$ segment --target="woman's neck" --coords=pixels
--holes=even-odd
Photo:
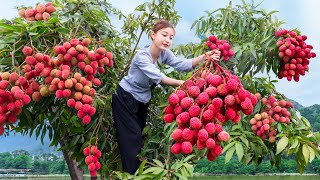
[[[150,51],[153,61],[154,64],[157,60],[161,52],[161,50],[157,47],[156,46],[156,45],[152,43],[150,47]]]

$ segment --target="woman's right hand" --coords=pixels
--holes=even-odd
[[[214,50],[214,53],[210,56],[212,60],[218,61],[220,59],[221,55],[221,54],[220,50]]]

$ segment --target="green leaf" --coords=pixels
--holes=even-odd
[[[182,180],[188,180],[188,178],[183,176],[183,175],[177,172],[172,173],[177,176],[178,178],[179,176],[179,180],[181,179]]]
[[[146,160],[145,160],[140,164],[139,168],[138,173],[140,175],[142,175],[144,167],[146,163]]]
[[[225,163],[228,163],[231,159],[234,153],[235,149],[235,147],[231,147],[233,148],[230,148],[227,152],[225,156]]]
[[[247,140],[244,136],[240,136],[241,141],[244,143],[245,143],[245,144],[248,148],[249,144],[248,138]]]
[[[289,141],[287,137],[285,136],[283,136],[279,141],[277,145],[276,155],[280,153],[285,149],[288,144],[288,140]]]
[[[240,162],[244,154],[244,150],[242,145],[240,144],[242,143],[236,142],[235,146],[237,155],[238,157],[238,159]]]
[[[310,154],[309,150],[308,145],[304,144],[302,147],[302,151],[304,158],[304,159],[306,163],[306,165],[309,161]]]
[[[156,172],[160,170],[164,170],[162,168],[156,167],[151,167],[147,169],[142,173],[145,174],[152,172]]]
[[[160,167],[164,168],[164,166],[162,162],[156,159],[153,159],[154,162]]]
[[[194,155],[190,155],[188,156],[182,160],[184,161],[182,162],[187,162],[194,157],[196,156]]]
[[[257,58],[257,56],[256,51],[253,44],[251,43],[249,44],[250,50],[252,54],[255,58],[256,60]]]
[[[223,148],[222,154],[226,152],[228,150],[233,146],[235,146],[233,145],[237,142],[233,142],[228,144]]]
[[[310,155],[309,160],[310,163],[314,160],[315,156],[315,152],[313,148],[309,146],[308,147]]]

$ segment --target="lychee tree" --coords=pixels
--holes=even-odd
[[[170,134],[177,128],[176,122],[165,124],[163,120],[164,109],[168,104],[167,98],[175,90],[171,87],[154,88],[149,110],[148,124],[143,131],[144,146],[139,156],[142,162],[138,172],[134,176],[119,171],[121,166],[115,135],[111,113],[111,95],[119,81],[127,72],[131,61],[139,45],[142,35],[149,32],[154,20],[161,18],[168,19],[176,25],[179,21],[179,16],[174,8],[175,0],[166,0],[146,2],[136,7],[135,13],[125,15],[106,1],[90,0],[86,1],[62,0],[56,0],[52,2],[56,10],[46,21],[40,20],[40,15],[38,21],[25,21],[26,17],[16,18],[12,20],[0,20],[1,49],[0,53],[1,75],[9,73],[12,77],[8,79],[15,79],[14,71],[18,76],[26,75],[25,66],[30,63],[30,58],[26,63],[27,50],[23,48],[28,45],[35,54],[40,53],[44,54],[53,59],[70,59],[66,54],[75,54],[67,45],[78,40],[85,44],[84,39],[89,38],[91,43],[86,46],[88,50],[92,50],[101,55],[106,53],[98,47],[102,47],[113,54],[113,59],[109,56],[108,61],[113,60],[114,64],[95,76],[98,80],[93,81],[92,76],[86,76],[94,85],[95,93],[92,100],[92,105],[96,110],[90,118],[90,123],[81,110],[80,105],[61,97],[61,93],[49,93],[41,87],[39,93],[44,97],[31,99],[30,103],[22,107],[22,112],[18,115],[19,123],[5,123],[5,135],[12,129],[18,132],[31,135],[35,133],[41,140],[48,134],[52,146],[60,146],[66,160],[72,179],[83,179],[82,168],[88,168],[92,177],[96,175],[96,169],[102,178],[139,179],[157,178],[184,179],[193,175],[193,167],[199,159],[205,156],[206,152],[197,150],[190,154],[171,154],[171,148],[173,141]],[[219,62],[220,66],[235,75],[239,76],[243,87],[253,93],[260,93],[262,97],[274,96],[280,100],[286,98],[277,92],[273,85],[274,81],[264,78],[255,78],[255,74],[264,70],[268,72],[272,69],[274,73],[278,73],[280,63],[276,43],[278,39],[274,34],[283,22],[272,19],[272,15],[276,11],[268,12],[261,10],[256,10],[258,6],[251,4],[238,5],[234,8],[231,4],[226,8],[221,8],[195,21],[196,33],[203,39],[201,44],[191,44],[175,47],[176,53],[190,58],[201,54],[209,47],[203,43],[208,41],[208,37],[213,34],[220,39],[225,40],[224,44],[229,44],[234,53],[228,61]],[[229,141],[221,144],[228,160],[236,153],[239,160],[246,164],[254,162],[258,164],[266,157],[270,157],[271,163],[280,166],[281,153],[298,154],[297,159],[299,171],[303,172],[305,167],[315,156],[319,157],[319,135],[313,132],[307,120],[299,115],[294,109],[290,110],[290,124],[277,124],[277,133],[275,143],[269,143],[263,140],[253,132],[249,121],[257,114],[263,111],[268,104],[263,104],[261,99],[252,110],[252,115],[241,114],[241,121],[234,125],[230,123],[223,124],[223,128],[231,135]],[[90,68],[82,67],[87,65],[96,66],[89,61],[93,60],[88,53],[86,57],[90,60],[71,61],[70,77],[77,79],[75,69],[79,68],[82,73],[92,72]],[[163,65],[162,70],[172,77],[186,80],[193,76],[193,73],[179,74]],[[119,17],[117,22],[122,24],[122,29],[118,30],[111,22],[110,17]],[[73,46],[77,52],[83,52],[84,47]],[[24,97],[13,90],[14,98]],[[45,82],[44,77],[38,77],[34,81]],[[61,46],[71,51],[64,54],[64,49],[56,48]],[[228,136],[224,133],[221,140],[226,141]],[[60,66],[60,72],[69,68]],[[77,85],[74,89],[80,89],[81,85]],[[62,96],[69,95],[66,91]],[[40,71],[41,65],[36,67]],[[53,73],[59,77],[58,72]],[[98,159],[99,163],[94,164]]]

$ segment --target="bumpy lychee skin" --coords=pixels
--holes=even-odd
[[[214,140],[215,139],[209,138],[208,138],[206,142],[206,147],[209,149],[213,149],[214,148],[216,144]]]
[[[175,105],[179,103],[180,100],[179,99],[178,95],[174,93],[173,93],[169,96],[168,100],[171,105]]]
[[[221,131],[218,135],[218,140],[222,142],[222,141],[225,142],[229,141],[230,137],[230,135],[225,131]]]
[[[181,148],[183,153],[186,154],[190,154],[192,151],[192,144],[188,141],[184,141],[182,144],[182,148]]]
[[[188,128],[185,128],[182,132],[182,138],[187,141],[189,141],[193,139],[193,131]]]
[[[222,125],[218,124],[215,124],[215,134],[218,134],[223,131]]]
[[[217,87],[222,84],[222,80],[221,76],[217,75],[212,75],[214,76],[207,76],[207,82],[212,85],[212,86]]]
[[[222,151],[222,147],[220,145],[216,145],[211,151],[212,154],[216,156],[217,156],[221,155]]]
[[[164,122],[167,123],[172,123],[174,120],[174,115],[172,114],[166,114],[164,117]]]
[[[234,79],[229,79],[227,82],[227,88],[229,92],[233,92],[236,91],[239,85],[238,81]]]
[[[199,115],[201,110],[199,106],[197,105],[193,105],[189,108],[188,112],[190,116],[191,117],[195,117]]]
[[[198,86],[201,91],[204,87],[206,83],[206,80],[202,78],[199,78],[196,82],[196,86]]]
[[[33,53],[33,51],[31,47],[27,46],[25,46],[22,51],[24,52],[22,53],[26,56],[31,56]]]
[[[217,87],[217,91],[220,96],[226,96],[228,93],[228,89],[226,84],[222,84]]]
[[[174,144],[173,144],[171,148],[171,152],[174,154],[180,154],[182,149],[182,144],[180,143],[176,143]]]
[[[250,99],[246,97],[244,101],[241,102],[241,108],[244,109],[248,109],[253,106],[252,105],[252,104]]]
[[[227,106],[231,106],[235,104],[235,97],[232,95],[230,94],[226,96],[224,100],[224,102]]]
[[[212,105],[217,109],[219,109],[223,106],[223,102],[221,98],[214,98],[212,101]]]
[[[181,106],[180,105],[176,105],[174,109],[174,114],[177,115],[181,114],[183,110]]]
[[[235,118],[237,114],[235,110],[233,108],[229,107],[226,109],[225,115],[228,119],[232,119],[231,120]]]
[[[183,112],[179,114],[176,118],[177,123],[179,124],[183,124],[189,122],[190,118],[189,113],[187,112]]]
[[[193,103],[193,99],[189,97],[184,97],[180,102],[180,106],[184,109],[189,109],[190,107]]]
[[[206,143],[204,142],[202,142],[198,140],[197,139],[196,146],[199,150],[202,150],[206,147]]]
[[[201,128],[202,124],[200,119],[196,117],[194,117],[190,119],[190,124],[191,128],[197,130]]]
[[[179,89],[176,93],[178,96],[180,101],[187,96],[185,92],[186,91],[180,90]]]
[[[200,105],[206,105],[207,104],[209,99],[209,95],[205,92],[201,92],[203,93],[200,93],[197,99],[197,103]]]
[[[170,105],[168,105],[165,109],[165,111],[164,109],[165,114],[173,114],[174,112],[174,106]]]
[[[176,129],[172,132],[171,136],[173,140],[178,141],[182,138],[182,130],[180,129]]]
[[[206,88],[205,91],[209,96],[211,98],[212,98],[216,97],[217,93],[217,89],[216,88],[211,86],[211,87]]]
[[[205,129],[201,129],[200,131],[199,129],[198,136],[198,140],[201,142],[206,142],[206,140],[207,140],[209,135],[207,131]]]
[[[213,119],[214,115],[214,112],[212,110],[208,109],[204,111],[202,115],[203,121],[208,122],[209,122]]]
[[[200,95],[200,90],[198,86],[192,86],[188,88],[188,94],[193,97],[195,98],[198,97],[199,93]]]
[[[207,134],[212,135],[215,133],[216,127],[215,129],[215,124],[211,122],[209,124],[208,122],[205,126],[205,130],[209,133]]]
[[[217,156],[213,155],[214,154],[210,151],[208,151],[207,154],[207,159],[210,161],[215,161],[217,158]]]

